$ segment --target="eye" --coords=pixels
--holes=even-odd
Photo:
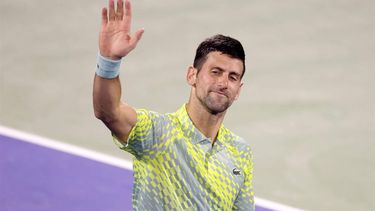
[[[213,69],[210,71],[214,74],[219,74],[221,72],[217,69]]]
[[[232,81],[238,81],[239,79],[240,78],[236,75],[231,75],[230,78]]]

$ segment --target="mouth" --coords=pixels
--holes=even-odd
[[[221,96],[228,98],[227,94],[225,92],[217,91],[214,91],[212,92],[218,95]]]

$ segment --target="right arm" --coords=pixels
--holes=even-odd
[[[136,112],[132,107],[125,103],[121,102],[121,85],[119,77],[112,79],[105,79],[95,74],[93,93],[93,101],[95,116],[102,121],[121,142],[125,143],[132,128],[135,124],[137,120],[137,116]],[[99,48],[101,56],[113,60],[118,60],[130,53],[136,46],[144,31],[143,29],[137,30],[134,35],[130,35],[131,21],[131,6],[129,0],[125,0],[125,11],[123,0],[118,0],[116,11],[114,5],[114,0],[109,0],[109,8],[102,8],[102,21],[99,39]]]

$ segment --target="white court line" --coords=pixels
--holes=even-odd
[[[263,207],[274,210],[279,211],[304,211],[304,210],[292,207],[275,202],[267,200],[257,197],[255,197],[255,201],[257,206]]]
[[[0,124],[0,134],[17,139],[30,143],[50,148],[71,154],[101,162],[107,164],[130,170],[132,170],[132,163],[126,160],[118,158],[91,150],[80,147],[70,144],[35,135],[2,126]]]
[[[0,134],[6,136],[13,138],[30,143],[53,149],[75,155],[104,163],[129,170],[132,170],[132,163],[126,160],[115,157],[105,154],[90,150],[70,144],[65,143],[51,139],[20,131],[0,125]],[[256,197],[255,198],[256,205],[266,208],[278,211],[303,211],[303,210],[295,208],[278,203]]]

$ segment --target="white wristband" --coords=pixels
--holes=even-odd
[[[103,78],[110,79],[116,78],[119,75],[120,71],[121,59],[119,60],[112,60],[104,57],[99,54],[101,53],[98,53],[97,63],[96,74],[101,77]]]

